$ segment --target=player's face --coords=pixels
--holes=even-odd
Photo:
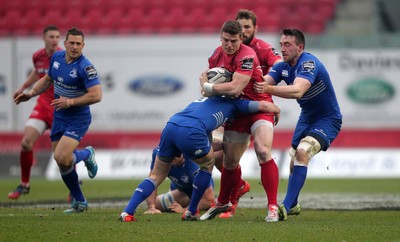
[[[69,35],[67,39],[64,42],[64,44],[67,56],[67,60],[72,60],[76,59],[81,56],[84,45],[83,37],[79,35]]]
[[[254,26],[252,20],[250,19],[238,19],[237,21],[241,24],[243,37],[243,41],[242,41],[245,45],[249,45],[253,39],[257,30],[257,26]]]
[[[282,35],[280,40],[280,44],[282,56],[283,60],[293,66],[297,63],[298,58],[301,54],[303,50],[303,45],[301,44],[297,45],[296,42],[295,37]]]
[[[239,50],[242,39],[241,34],[232,35],[228,33],[223,32],[220,38],[224,52],[228,55],[230,55],[234,54]]]
[[[44,34],[43,39],[45,43],[45,49],[51,51],[49,52],[53,52],[56,51],[59,44],[60,38],[60,32],[56,30],[52,30],[48,31]]]

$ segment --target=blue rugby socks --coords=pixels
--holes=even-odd
[[[191,200],[188,209],[191,213],[193,215],[195,215],[197,211],[198,205],[200,201],[203,196],[205,191],[208,187],[210,183],[211,177],[211,173],[208,171],[203,170],[199,170],[199,171],[195,178],[194,179],[193,186],[193,190]]]
[[[133,215],[134,214],[136,209],[140,204],[142,202],[148,197],[152,194],[156,187],[155,183],[152,179],[148,178],[147,178],[141,182],[135,190],[129,202],[125,208],[124,211],[131,215]]]
[[[78,176],[74,166],[72,166],[69,170],[62,172],[64,171],[59,171],[61,172],[61,176],[64,182],[70,191],[73,198],[77,201],[85,201],[85,198],[82,192],[81,188],[79,184]]]
[[[292,204],[296,201],[301,190],[305,182],[306,177],[308,168],[305,166],[298,166],[294,165],[293,172],[289,180],[288,185],[287,192],[284,200],[283,203],[287,211],[291,208]]]
[[[80,162],[81,161],[88,159],[91,153],[90,152],[88,149],[76,150],[76,148],[73,152],[73,164],[76,164]]]

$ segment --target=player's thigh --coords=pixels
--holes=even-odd
[[[264,120],[260,120],[255,123],[255,124],[259,124],[252,130],[252,134],[254,139],[254,148],[256,152],[265,152],[265,149],[267,149],[269,153],[272,147],[273,139],[273,127],[271,122]]]
[[[236,167],[239,163],[241,157],[247,148],[250,141],[250,134],[235,131],[225,130],[224,137],[224,166],[228,169],[232,169]]]

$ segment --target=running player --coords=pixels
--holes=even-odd
[[[38,138],[48,129],[51,129],[53,118],[53,108],[50,104],[54,98],[54,89],[52,84],[49,88],[38,97],[36,105],[32,111],[26,123],[21,144],[20,159],[21,181],[17,188],[8,194],[8,198],[13,199],[17,199],[22,195],[30,194],[30,181],[31,169],[34,163],[34,154],[33,147]],[[34,67],[25,81],[13,94],[13,98],[15,98],[45,75],[48,71],[50,59],[54,52],[61,49],[59,46],[60,34],[59,29],[55,26],[51,25],[44,28],[43,33],[44,48],[37,50],[32,56]]]
[[[79,185],[78,176],[75,169],[75,164],[83,160],[88,170],[88,174],[90,178],[95,178],[98,169],[93,148],[89,146],[81,150],[77,149],[78,145],[90,126],[91,120],[91,115],[89,105],[100,102],[102,97],[102,92],[96,69],[82,53],[82,51],[85,45],[83,32],[76,28],[72,28],[67,31],[64,43],[65,51],[59,51],[53,54],[50,63],[50,68],[47,74],[39,80],[31,90],[27,93],[23,93],[14,99],[16,104],[26,101],[33,97],[42,93],[54,83],[54,94],[55,98],[51,104],[54,108],[54,116],[53,125],[50,137],[52,142],[52,147],[54,154],[54,158],[60,169],[61,176],[65,184],[68,188],[74,199],[70,209],[65,210],[64,213],[69,213],[82,212],[87,210],[88,204]]]

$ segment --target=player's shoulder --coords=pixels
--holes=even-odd
[[[308,52],[303,52],[300,57],[299,60],[302,61],[318,61],[319,63],[319,59],[314,55]]]
[[[44,56],[48,55],[46,53],[46,52],[45,48],[42,48],[38,50],[33,53],[32,56],[34,59]]]
[[[313,64],[311,65],[315,66],[323,66],[322,62],[314,55],[308,52],[303,52],[299,59],[299,62],[301,66],[307,65],[306,66]]]
[[[254,37],[251,43],[251,45],[258,49],[270,49],[273,47],[270,44],[261,39]]]
[[[246,45],[242,43],[239,50],[239,54],[240,52],[247,53],[254,53],[255,55],[255,50],[249,46]]]
[[[54,58],[59,58],[64,56],[65,54],[65,50],[60,49],[60,50],[55,51],[53,55]]]
[[[80,66],[84,67],[88,66],[92,66],[92,64],[90,60],[84,55],[82,54],[78,61],[79,61]]]
[[[223,51],[222,46],[218,46],[218,47],[214,49],[209,57],[209,59],[219,58],[217,57],[223,54]]]

